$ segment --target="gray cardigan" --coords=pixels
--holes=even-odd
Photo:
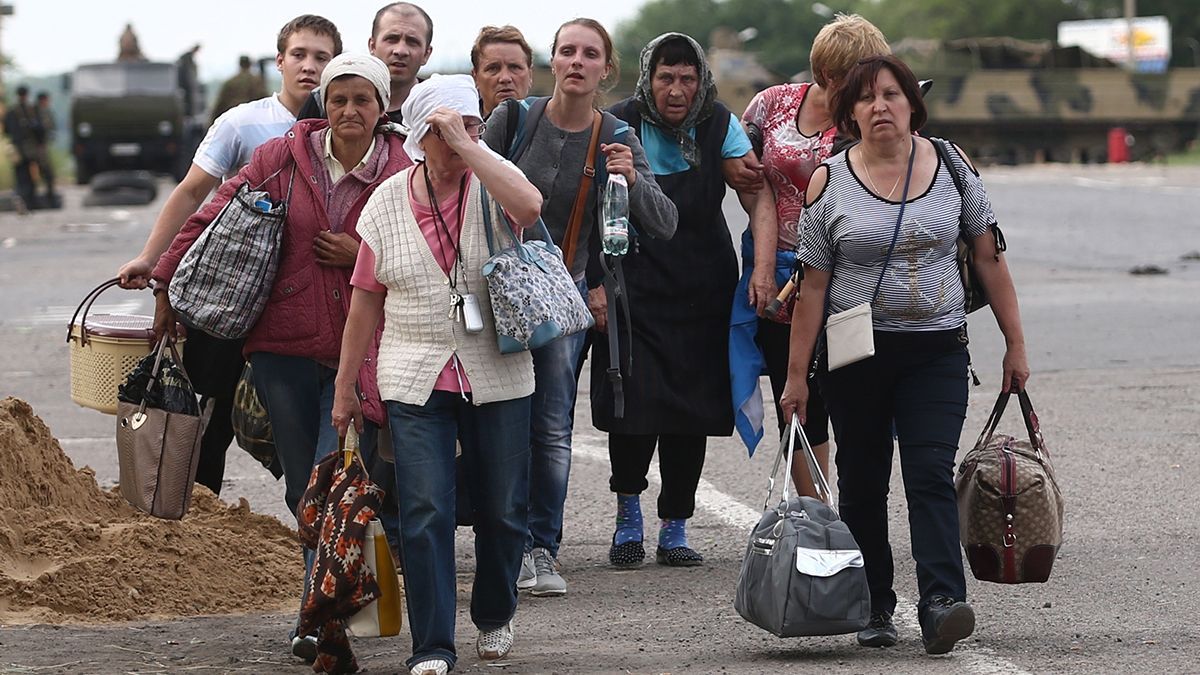
[[[543,195],[542,217],[555,242],[561,246],[578,189],[591,134],[591,129],[575,132],[567,132],[553,125],[545,114],[539,122],[532,140],[517,164]],[[659,188],[651,171],[640,141],[627,124],[619,121],[617,127],[617,139],[631,148],[638,179],[630,189],[630,205],[631,215],[641,234],[669,240],[675,232],[678,217],[675,205]],[[597,226],[597,202],[604,186],[594,185],[590,202],[585,210],[575,251],[575,259],[570,264],[570,271],[576,280],[583,279],[586,270],[588,254],[587,239]],[[488,119],[483,138],[497,153],[504,154],[508,149],[503,147],[508,106],[498,106]],[[604,161],[604,155],[597,149],[597,165]]]

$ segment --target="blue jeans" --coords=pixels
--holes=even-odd
[[[577,363],[588,332],[583,331],[560,339],[532,351],[535,373],[535,392],[532,398],[529,508],[528,531],[525,546],[526,552],[534,547],[547,548],[556,558],[559,549],[570,468],[574,410],[578,388]],[[580,291],[586,298],[586,284],[580,283]]]
[[[456,573],[454,543],[456,507],[455,439],[459,440],[474,516],[476,567],[471,600],[471,621],[481,630],[491,630],[509,623],[517,608],[516,582],[520,568],[526,530],[529,483],[529,431],[530,397],[475,406],[455,392],[434,391],[424,406],[387,401],[393,441],[409,626],[414,643],[408,666],[437,657],[452,665],[456,662],[455,642]]]
[[[336,371],[308,358],[261,352],[250,354],[256,392],[270,419],[277,456],[284,471],[285,489],[285,502],[290,513],[294,514],[308,484],[313,467],[325,456],[337,450],[338,436],[331,419]],[[368,421],[360,438],[360,452],[368,462],[375,453],[378,427]],[[398,532],[397,515],[380,513],[379,517],[390,536]],[[306,566],[305,589],[314,558],[312,549],[303,549]],[[386,484],[388,477],[377,477]]]

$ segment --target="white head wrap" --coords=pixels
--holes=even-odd
[[[373,55],[342,53],[331,60],[323,71],[320,81],[320,100],[322,109],[324,109],[329,85],[335,78],[348,75],[363,77],[375,87],[381,106],[381,112],[386,112],[391,94],[391,82],[389,69],[385,63]]]
[[[444,75],[434,74],[428,79],[415,85],[402,106],[403,120],[409,131],[403,148],[413,161],[424,160],[425,154],[420,147],[420,141],[431,130],[426,121],[431,113],[438,108],[445,107],[455,111],[466,117],[481,117],[479,94],[472,77],[464,74]]]

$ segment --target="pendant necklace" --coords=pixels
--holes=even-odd
[[[874,182],[869,169],[869,163],[865,157],[863,157],[863,167],[871,187],[876,195],[882,196],[882,192],[878,188]],[[890,200],[899,183],[900,179],[906,174],[900,173],[891,189],[883,199]],[[910,145],[912,142],[910,139]]]

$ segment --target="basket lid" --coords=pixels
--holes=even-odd
[[[152,339],[152,329],[154,320],[152,316],[125,314],[106,314],[101,313],[88,315],[85,321],[85,327],[89,335],[119,338],[146,339]]]

